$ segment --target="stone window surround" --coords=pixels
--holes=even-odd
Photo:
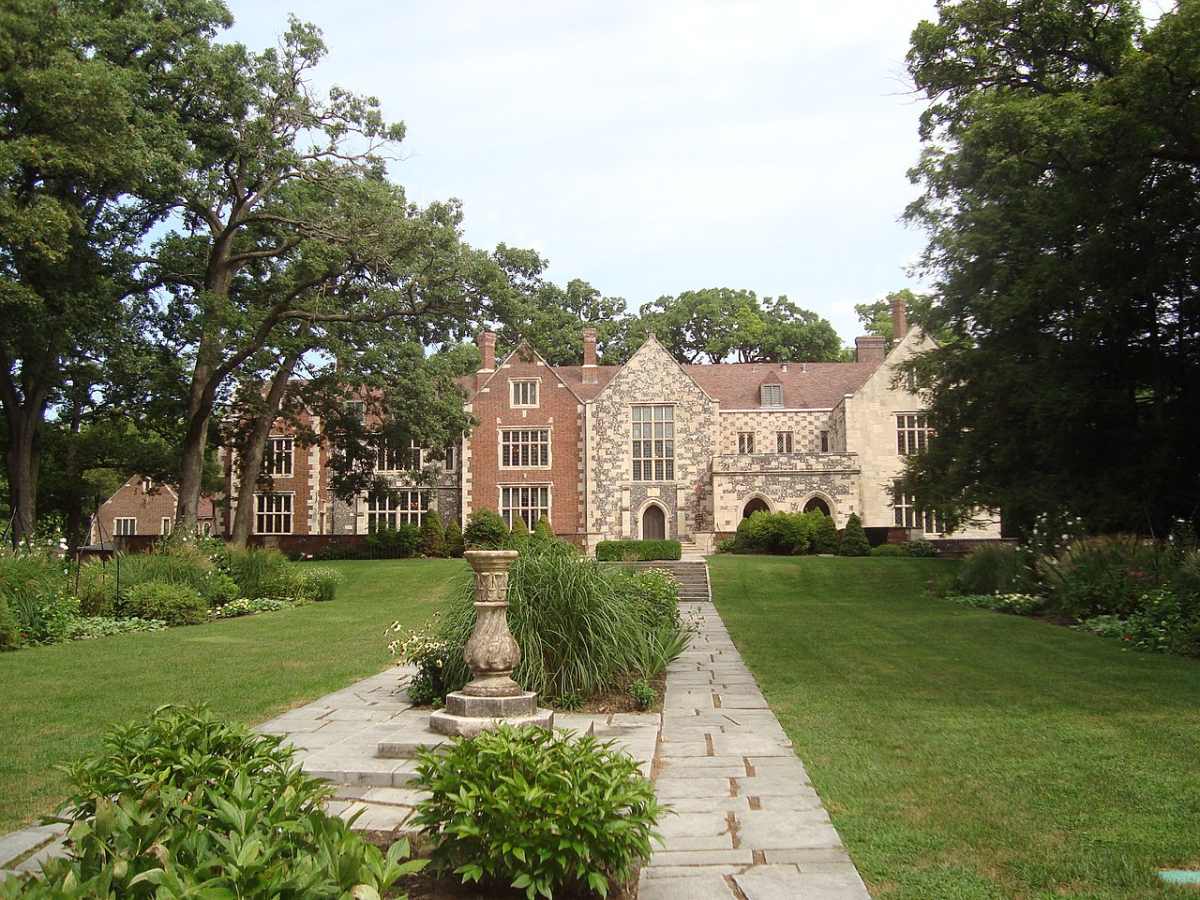
[[[901,491],[901,481],[893,482],[892,495],[892,503],[896,527],[907,528],[919,528],[928,534],[946,534],[942,516],[938,512],[917,509],[914,496]]]
[[[554,429],[553,424],[531,426],[505,425],[497,426],[496,435],[496,456],[498,469],[503,471],[524,470],[548,470],[552,468],[554,461]],[[546,463],[537,465],[504,465],[504,433],[507,431],[517,432],[522,431],[546,431]],[[509,446],[521,446],[520,441]],[[536,445],[540,446],[542,442],[537,440]]]
[[[168,535],[171,533],[173,524],[173,518],[170,516],[163,516],[160,520],[160,535]]]
[[[295,491],[278,492],[270,491],[268,492],[255,492],[255,534],[268,535],[294,534],[295,498]],[[264,530],[260,527],[264,517],[270,520],[277,518],[281,521],[286,521],[288,526],[286,530]],[[286,509],[263,509],[263,501],[269,497],[274,497],[286,499]]]
[[[497,505],[500,516],[504,519],[506,507],[504,501],[505,489],[509,490],[525,488],[544,488],[546,492],[546,501],[544,516],[552,522],[553,498],[553,484],[549,482],[501,482],[496,485],[497,491]],[[519,505],[514,507],[510,503],[507,507],[510,511],[510,518],[504,520],[511,530],[511,519],[512,513],[525,509],[542,509],[534,506],[524,507]],[[532,525],[526,523],[531,532],[536,523],[536,518]]]
[[[897,444],[897,455],[902,456],[914,455],[927,447],[929,440],[932,435],[932,430],[928,423],[928,414],[926,410],[898,411],[893,417],[896,424]],[[908,423],[909,418],[915,420],[912,425]]]
[[[376,519],[375,526],[379,528],[379,520],[383,520],[384,527],[393,527],[403,524],[411,524],[421,528],[425,515],[430,509],[430,490],[426,488],[394,488],[397,497],[405,497],[407,504],[390,496],[379,498],[366,497],[366,518],[369,532],[372,519]],[[417,495],[418,505],[414,508],[411,504],[413,494]]]
[[[294,438],[289,435],[270,435],[268,439],[262,467],[264,475],[275,477],[292,477],[294,473]],[[282,446],[287,450],[277,449]]]
[[[677,484],[676,459],[675,445],[677,438],[675,431],[677,402],[671,401],[639,401],[628,404],[628,421],[630,425],[629,442],[625,445],[629,448],[630,476],[631,482],[642,484],[654,483],[663,484]],[[661,439],[670,441],[672,449],[670,454],[659,457],[654,455],[654,442],[660,439],[653,436],[653,425],[658,424],[668,424],[664,418],[661,423],[653,418],[653,410],[661,407],[670,409],[671,437]],[[649,424],[652,428],[649,442],[651,446],[651,455],[647,457],[635,457],[632,445],[648,439],[644,438],[637,439],[633,438],[634,424]],[[670,478],[637,478],[634,473],[634,463],[639,460],[646,466],[650,466],[653,475],[654,463],[662,462],[665,476],[669,462]],[[634,423],[634,411],[639,408],[651,409],[651,418],[649,422]]]
[[[781,454],[794,452],[794,432],[790,430],[781,430],[776,432],[776,443],[777,453]]]
[[[753,454],[755,451],[755,432],[738,432],[738,453],[742,455],[747,454]]]
[[[541,385],[542,377],[520,377],[508,379],[509,393],[509,404],[511,409],[534,409],[540,406]],[[532,385],[532,402],[518,402],[519,386]],[[526,391],[526,401],[530,392]]]

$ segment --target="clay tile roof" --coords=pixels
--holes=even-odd
[[[620,366],[598,366],[585,369],[583,366],[555,366],[553,371],[584,400],[589,400],[598,395],[619,370]],[[594,377],[591,383],[585,382],[584,377],[585,372]]]
[[[847,395],[860,388],[877,367],[875,363],[854,363],[763,363],[684,365],[684,370],[707,392],[720,401],[723,409],[756,409],[761,407],[760,386],[764,383],[779,383],[783,385],[784,408],[833,408]]]

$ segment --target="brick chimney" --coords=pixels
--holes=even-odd
[[[902,296],[898,295],[892,298],[891,307],[894,341],[898,343],[904,338],[908,331],[908,327],[905,301]]]
[[[484,371],[489,372],[495,369],[496,360],[495,356],[496,340],[496,334],[491,331],[484,331],[479,335],[478,344],[482,357],[482,361],[480,371]]]
[[[882,363],[886,355],[886,338],[879,336],[857,336],[855,340],[856,350],[856,358],[859,363],[872,363],[877,365]]]
[[[585,327],[582,332],[583,364],[582,381],[586,384],[594,384],[598,383],[597,368],[597,329],[590,327]]]

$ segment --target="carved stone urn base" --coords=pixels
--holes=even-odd
[[[502,697],[482,697],[468,695],[462,692],[453,692],[446,696],[446,708],[430,714],[429,727],[435,733],[451,736],[474,737],[485,731],[504,725],[516,726],[533,725],[549,729],[553,727],[553,710],[536,707],[537,694],[533,692],[522,692],[514,696]]]

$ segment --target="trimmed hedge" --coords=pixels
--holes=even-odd
[[[598,544],[596,550],[597,561],[634,561],[679,560],[681,556],[681,545],[679,541],[671,540],[621,540],[617,541],[603,541]]]

